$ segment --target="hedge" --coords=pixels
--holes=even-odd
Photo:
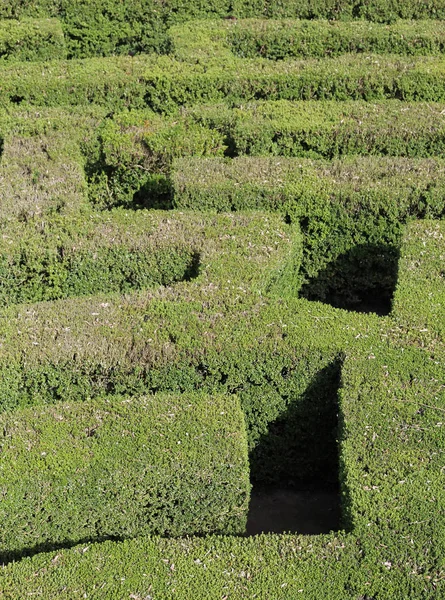
[[[243,533],[245,529],[250,487],[244,418],[236,397],[183,394],[107,400],[97,399],[83,402],[28,409],[1,416],[1,481],[2,491],[0,550],[3,560],[37,549],[42,550],[62,544],[83,542],[103,538],[126,538],[151,533],[174,536],[196,533]]]
[[[343,508],[348,519],[349,532],[319,536],[264,535],[247,538],[214,536],[176,540],[148,537],[122,542],[107,542],[39,555],[5,567],[0,574],[3,588],[22,595],[36,593],[67,598],[93,594],[98,588],[102,597],[155,595],[162,599],[171,597],[172,591],[179,598],[233,597],[246,598],[266,596],[274,600],[296,597],[315,600],[322,595],[328,599],[391,598],[402,600],[407,597],[431,600],[443,592],[444,522],[442,472],[443,425],[440,418],[445,406],[442,386],[443,360],[422,350],[412,348],[394,349],[385,344],[375,344],[372,351],[358,348],[359,341],[354,351],[349,350],[342,371],[342,386],[340,392],[340,453]],[[6,597],[15,597],[8,590]]]
[[[62,21],[70,57],[80,57],[149,52],[165,52],[169,48],[167,30],[170,25],[192,19],[225,16],[229,11],[229,0],[213,0],[204,4],[198,1],[185,3],[180,0],[170,0],[164,3],[157,0],[135,0],[130,3],[123,3],[119,0],[35,0],[20,2],[5,0],[0,7],[0,17],[4,18],[43,17],[57,17]]]
[[[384,350],[374,347],[375,352],[350,356],[343,367],[340,397],[342,434],[340,438],[343,497],[342,502],[350,527],[362,544],[365,557],[360,569],[368,576],[370,597],[393,597],[384,583],[384,574],[390,571],[402,572],[406,580],[406,597],[427,598],[434,597],[442,585],[443,559],[445,549],[443,467],[442,454],[445,440],[442,419],[445,408],[445,399],[442,382],[444,365],[443,354],[431,354],[408,345],[402,348]],[[400,598],[403,590],[396,588]]]
[[[302,159],[240,157],[232,160],[222,159],[183,159],[175,161],[173,169],[174,206],[178,209],[213,210],[231,210],[264,209],[276,211],[300,224],[303,236],[303,255],[302,266],[295,285],[307,298],[327,301],[338,306],[354,308],[374,297],[377,310],[388,312],[396,281],[398,258],[404,223],[414,218],[441,218],[445,213],[445,163],[438,159],[413,159],[378,157],[348,157],[330,162]]]
[[[31,61],[43,61],[51,59],[62,59],[66,58],[67,54],[63,32],[60,21],[53,19],[27,19],[22,21],[8,20],[0,21],[0,61],[10,62]]]
[[[195,19],[227,17],[296,18],[347,20],[358,17],[380,22],[391,22],[398,18],[407,19],[445,19],[445,8],[443,0],[435,0],[427,3],[413,0],[401,4],[391,0],[369,2],[353,0],[303,1],[280,0],[272,2],[268,0],[233,0],[213,0],[209,3],[195,2],[184,3],[180,0],[170,0],[164,3],[157,0],[137,0],[130,3],[123,3],[118,0],[42,0],[20,1],[4,0],[0,6],[0,18],[55,17],[62,21],[70,56],[80,58],[88,56],[148,52],[165,52],[169,50],[169,38],[167,31],[169,26]]]
[[[332,57],[347,53],[364,53],[412,55],[440,55],[444,52],[445,30],[441,21],[434,20],[424,21],[399,21],[390,25],[383,25],[365,21],[292,20],[288,19],[276,20],[264,19],[208,20],[192,21],[170,28],[169,33],[171,40],[172,52],[178,59],[190,62],[195,62],[230,59],[236,56],[240,58],[256,58],[261,57],[273,60],[295,58]]]
[[[202,102],[268,100],[288,99],[377,100],[393,98],[409,101],[441,101],[445,100],[444,57],[400,57],[388,55],[346,55],[332,59],[311,59],[304,61],[269,61],[265,59],[234,59],[221,65],[187,64],[169,57],[149,56],[101,58],[5,66],[0,76],[0,100],[1,104],[50,106],[99,104],[113,110],[131,107],[136,109],[146,107],[165,113],[173,111],[179,106]]]
[[[192,118],[177,118],[165,119],[149,110],[118,113],[110,119],[103,120],[98,130],[98,145],[86,148],[86,155],[90,201],[98,208],[109,208],[113,206],[145,206],[151,208],[164,207],[170,203],[171,189],[169,177],[172,160],[176,157],[189,156],[222,156],[225,148],[223,133],[200,124]]]
[[[197,106],[182,110],[170,117],[161,117],[148,110],[118,113],[103,121],[98,128],[98,144],[85,150],[89,185],[89,199],[98,207],[123,206],[170,207],[172,203],[171,164],[175,158],[188,156],[265,155],[320,157],[331,158],[348,154],[384,154],[404,156],[433,156],[444,155],[444,105],[387,101],[376,103],[354,102],[298,102],[279,101],[271,102],[249,103],[232,108],[222,104]],[[215,195],[213,205],[219,210],[231,210],[231,203],[227,201],[222,209]],[[199,202],[195,207],[192,201],[190,208],[200,208]],[[258,206],[255,199],[250,207]],[[187,206],[182,199],[179,206]]]
[[[6,137],[0,167],[0,191],[2,199],[0,211],[0,220],[5,221],[17,219],[24,221],[44,215],[57,214],[72,214],[87,206],[87,187],[80,148],[64,131],[55,134],[31,137],[23,136]]]
[[[293,102],[282,100],[245,103],[229,108],[224,105],[193,107],[182,112],[183,120],[192,119],[202,125],[219,130],[224,136],[227,147],[226,154],[231,156],[248,155],[299,156],[314,158],[333,158],[349,154],[427,157],[444,156],[443,132],[444,128],[444,104],[409,103],[392,100],[373,102],[351,101],[315,101]]]
[[[21,302],[34,302],[101,293],[124,292],[160,285],[170,285],[176,282],[196,279],[197,286],[207,282],[220,287],[227,277],[232,277],[232,281],[259,289],[267,285],[280,290],[291,286],[298,273],[301,261],[301,240],[297,228],[285,225],[280,217],[266,214],[203,216],[198,222],[195,213],[169,213],[167,217],[163,211],[126,211],[117,210],[103,213],[83,213],[66,217],[53,218],[45,225],[38,220],[27,223],[12,223],[5,227],[0,242],[0,300],[4,305]],[[240,257],[244,261],[240,269]]]
[[[445,6],[443,0],[436,0],[426,3],[421,0],[408,0],[400,4],[394,0],[330,0],[326,1],[320,0],[300,0],[296,2],[292,0],[233,0],[232,5],[233,14],[240,18],[251,17],[280,18],[284,17],[317,19],[322,18],[331,20],[346,19],[353,17],[365,18],[377,22],[391,22],[399,18],[406,19],[423,19],[427,18],[440,19],[445,18]]]
[[[372,314],[350,313],[305,300],[272,298],[249,290],[249,285],[235,278],[235,267],[220,283],[211,278],[176,288],[121,297],[102,296],[12,307],[1,312],[3,344],[0,357],[0,402],[2,410],[63,400],[71,402],[97,396],[121,394],[139,395],[156,391],[182,392],[199,390],[238,395],[246,416],[253,479],[261,483],[312,481],[321,479],[334,485],[337,480],[337,392],[341,357],[343,349],[360,342],[370,347],[387,328],[386,321]],[[239,256],[237,265],[243,265],[243,259]]]
[[[443,263],[445,248],[445,222],[437,222],[428,220],[423,222],[413,222],[407,228],[401,244],[397,287],[395,293],[393,307],[393,315],[401,330],[397,335],[398,339],[408,339],[421,346],[434,347],[442,343],[445,338],[445,289]]]

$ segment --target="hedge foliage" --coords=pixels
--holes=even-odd
[[[266,99],[273,100],[328,100],[379,100],[395,98],[407,101],[441,101],[445,100],[444,57],[399,57],[392,55],[348,55],[325,59],[273,61],[265,59],[234,59],[222,65],[188,64],[170,57],[149,55],[145,56],[100,58],[5,66],[0,75],[0,102],[4,105],[62,106],[99,104],[113,110],[131,107],[136,109],[147,107],[163,113],[174,111],[179,106],[203,102],[234,102]]]
[[[445,249],[445,222],[427,220],[422,222],[414,222],[410,224],[405,233],[401,245],[397,287],[395,293],[393,308],[394,317],[402,330],[396,334],[399,340],[407,339],[419,345],[433,348],[442,343],[445,338],[445,288],[443,262]]]
[[[398,21],[390,26],[364,21],[293,20],[287,19],[276,20],[262,19],[222,20],[208,20],[192,21],[170,28],[169,33],[171,40],[172,52],[178,59],[190,62],[215,61],[223,61],[234,57],[245,58],[256,58],[261,57],[273,60],[280,60],[294,58],[332,57],[347,53],[364,53],[414,55],[440,55],[444,52],[445,30],[441,21],[434,20],[422,21]]]
[[[303,236],[303,258],[295,289],[300,289],[307,298],[327,301],[338,306],[353,308],[360,305],[372,294],[378,300],[376,310],[388,311],[397,276],[398,258],[404,223],[414,218],[442,218],[445,213],[445,163],[440,159],[418,159],[375,157],[347,157],[329,162],[307,159],[263,158],[240,157],[232,160],[222,159],[183,159],[175,161],[172,175],[174,191],[173,205],[177,208],[218,211],[256,209],[277,211],[300,224]]]
[[[433,0],[427,3],[420,0],[408,0],[400,4],[394,0],[300,0],[296,2],[292,0],[233,0],[232,7],[233,13],[240,18],[250,17],[279,18],[285,17],[318,19],[322,18],[331,20],[357,18],[362,18],[378,22],[391,22],[399,18],[404,19],[422,19],[426,18],[441,19],[445,18],[445,6],[443,0]]]
[[[354,534],[362,542],[365,556],[361,569],[366,573],[373,573],[370,586],[371,597],[385,597],[388,592],[383,583],[384,571],[404,572],[407,597],[433,598],[440,587],[445,546],[444,527],[445,522],[442,454],[445,441],[442,418],[445,407],[445,397],[442,383],[444,366],[443,353],[432,355],[425,351],[406,346],[403,350],[374,348],[374,352],[361,355],[352,354],[345,364],[342,373],[342,389],[340,393],[341,423],[340,453],[345,515]],[[402,598],[401,585],[394,590]]]
[[[118,595],[153,595],[167,599],[174,588],[177,598],[203,598],[227,595],[243,598],[264,595],[275,600],[298,596],[313,600],[320,598],[393,598],[400,600],[408,597],[431,600],[443,592],[444,525],[442,471],[443,426],[441,415],[445,405],[442,384],[443,361],[420,349],[392,349],[385,344],[374,346],[373,351],[350,351],[343,367],[340,397],[340,453],[343,503],[351,532],[319,536],[265,535],[244,539],[228,536],[176,540],[147,537],[121,543],[108,542],[40,555],[3,568],[1,575],[3,587],[25,593],[38,592],[65,598],[92,593],[100,587],[102,596],[112,598]]]
[[[88,206],[87,184],[83,167],[83,159],[78,144],[63,131],[51,135],[29,136],[10,136],[5,138],[0,168],[0,191],[2,199],[0,210],[0,221],[17,220],[26,221],[43,215],[72,214]]]
[[[67,54],[63,32],[60,21],[53,19],[27,19],[22,21],[8,20],[0,21],[0,62],[43,61],[51,59],[62,59],[66,58]]]
[[[267,214],[204,216],[197,222],[195,213],[169,213],[167,217],[163,211],[129,211],[117,210],[103,213],[83,213],[66,217],[54,217],[46,224],[36,220],[27,223],[13,222],[3,229],[3,235],[0,241],[0,299],[4,305],[21,302],[32,302],[109,292],[125,293],[133,290],[195,279],[197,285],[209,282],[216,286],[224,282],[225,278],[232,277],[232,281],[259,289],[272,286],[279,290],[291,289],[301,263],[301,240],[297,228],[285,225],[280,217]],[[239,266],[239,259],[243,257],[243,265]]]
[[[348,154],[410,156],[444,156],[444,104],[385,102],[374,103],[356,102],[300,102],[278,101],[249,103],[230,108],[225,105],[202,105],[184,109],[169,117],[161,117],[149,110],[133,111],[115,114],[112,119],[104,119],[98,128],[98,143],[85,148],[89,186],[89,199],[98,207],[123,206],[168,207],[172,205],[171,167],[173,159],[191,156],[202,157],[255,155],[294,156],[334,158]],[[219,205],[220,199],[217,193],[211,203],[218,210],[231,210],[232,205],[229,201]],[[189,207],[200,210],[204,206],[191,200]],[[259,207],[258,203],[254,198],[252,204],[245,204],[244,208]],[[184,198],[180,198],[179,207],[188,206]],[[227,193],[238,193],[234,185]],[[199,179],[206,190],[205,177]],[[184,167],[188,178],[191,170]],[[212,179],[211,166],[208,179]],[[179,200],[173,197],[173,205]]]
[[[386,23],[399,19],[443,19],[445,15],[443,0],[432,0],[427,3],[417,0],[406,1],[401,4],[391,0],[367,2],[363,0],[320,1],[307,0],[296,2],[289,0],[278,0],[271,2],[267,0],[215,0],[205,3],[198,1],[185,3],[181,0],[169,0],[165,3],[158,0],[135,0],[130,3],[124,3],[118,0],[3,0],[0,6],[0,18],[14,19],[55,17],[62,21],[70,57],[79,58],[94,56],[147,52],[165,52],[169,50],[169,37],[167,31],[170,26],[191,20],[227,17],[289,18],[347,20],[359,18]]]
[[[0,551],[4,560],[10,555],[93,539],[126,538],[151,533],[174,536],[196,533],[242,533],[245,529],[250,487],[244,418],[237,397],[197,395],[159,395],[153,397],[101,399],[29,409],[0,416],[2,434],[0,479],[2,488]]]

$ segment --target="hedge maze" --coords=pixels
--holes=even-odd
[[[445,224],[445,2],[407,2],[215,0],[208,2],[88,0],[5,0],[0,3],[0,367],[0,587],[2,598],[199,599],[418,600],[441,598],[445,592]],[[333,531],[310,536],[297,531],[246,535],[251,493],[274,489],[332,491],[338,499],[341,516]]]

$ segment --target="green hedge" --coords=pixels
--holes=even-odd
[[[97,400],[29,409],[1,416],[1,485],[4,490],[0,512],[1,517],[0,551],[3,559],[39,549],[103,538],[126,538],[151,533],[174,536],[196,533],[244,533],[250,490],[246,435],[243,415],[236,397],[183,394],[179,395]]]
[[[118,0],[29,0],[19,2],[6,0],[0,6],[0,17],[4,18],[43,17],[57,17],[62,21],[70,56],[80,58],[90,56],[97,56],[146,52],[165,52],[169,48],[167,29],[172,24],[192,19],[225,16],[229,11],[229,0],[212,0],[206,3],[199,1],[185,3],[181,0],[171,0],[164,2],[157,0],[135,0],[125,3]]]
[[[135,294],[122,298],[103,296],[13,307],[2,312],[3,340],[0,357],[0,403],[3,410],[58,401],[80,401],[89,397],[120,394],[138,395],[155,391],[181,392],[198,390],[239,395],[246,418],[253,476],[257,481],[267,483],[322,479],[333,484],[336,480],[337,392],[341,356],[344,349],[357,343],[372,347],[387,322],[376,316],[350,313],[304,300],[268,300],[264,294],[249,292],[249,285],[236,280],[234,268],[219,282],[212,278],[175,289]],[[242,266],[243,258],[238,256],[238,266]]]
[[[111,120],[104,120],[98,129],[98,143],[90,150],[86,149],[90,200],[99,207],[122,206],[170,207],[172,202],[171,177],[171,163],[175,158],[188,156],[259,155],[298,156],[331,158],[348,154],[386,154],[398,156],[432,156],[445,155],[443,104],[406,103],[387,101],[376,103],[354,102],[296,102],[280,101],[245,104],[232,109],[223,104],[192,107],[164,119],[149,110],[115,114]],[[221,204],[217,194],[212,202],[216,210],[232,210],[231,202]],[[246,208],[258,207],[258,201],[254,199]],[[206,187],[205,177],[200,179],[198,166],[197,178]],[[236,185],[231,192],[228,188],[226,193],[237,195]],[[190,170],[185,167],[185,178],[191,177]],[[198,208],[202,206],[191,201],[190,208]],[[185,199],[180,199],[180,206],[187,206]],[[195,192],[199,193],[199,182]]]
[[[395,0],[300,0],[296,2],[292,0],[233,0],[232,5],[233,13],[240,18],[255,17],[280,18],[284,17],[299,18],[326,18],[330,20],[343,19],[349,19],[354,16],[380,22],[391,22],[398,18],[407,19],[418,19],[431,18],[443,19],[445,15],[445,5],[443,0],[434,0],[428,3],[421,0],[408,0],[400,3]]]
[[[164,211],[129,211],[116,210],[108,212],[72,215],[67,218],[54,217],[46,224],[36,220],[29,223],[12,223],[4,227],[0,247],[0,301],[4,304],[39,301],[101,293],[121,292],[196,279],[196,286],[211,283],[216,286],[224,282],[226,277],[232,277],[232,285],[237,282],[258,290],[268,286],[284,293],[286,286],[290,289],[298,273],[301,261],[301,238],[296,228],[285,225],[280,217],[266,214],[204,216],[197,222],[195,213],[169,213],[167,217]],[[238,264],[243,257],[242,269]]]
[[[169,178],[171,163],[175,157],[188,156],[222,156],[225,149],[223,133],[198,123],[193,118],[165,119],[149,110],[116,114],[112,119],[104,120],[98,130],[98,144],[87,153],[87,168],[89,183],[89,198],[96,207],[125,206],[129,207],[140,206],[155,207],[168,205],[170,201],[171,189]]]
[[[171,38],[172,52],[178,59],[193,62],[230,59],[234,56],[241,58],[256,58],[261,57],[273,60],[279,60],[291,58],[332,57],[347,53],[364,53],[412,55],[439,55],[443,53],[445,45],[445,29],[441,21],[398,21],[391,25],[383,25],[365,21],[287,20],[252,19],[240,20],[214,20],[192,21],[170,28],[169,33]]]
[[[436,0],[426,3],[419,0],[397,3],[393,0],[377,0],[370,2],[351,0],[331,0],[327,2],[308,0],[296,2],[289,0],[278,0],[274,3],[267,0],[233,0],[212,0],[209,4],[198,1],[185,3],[181,0],[169,0],[165,3],[158,0],[135,0],[130,3],[124,3],[117,0],[4,0],[0,6],[0,18],[55,17],[62,21],[70,57],[80,57],[147,52],[165,52],[169,50],[168,27],[194,19],[203,19],[233,16],[238,17],[279,18],[283,17],[338,20],[348,20],[359,17],[379,22],[391,22],[398,18],[407,19],[445,19],[445,8],[443,0]]]
[[[14,62],[27,61],[43,61],[51,59],[62,59],[66,58],[67,54],[63,32],[60,21],[53,19],[27,19],[22,21],[8,20],[0,21],[0,61]]]
[[[54,134],[29,137],[22,136],[6,137],[4,144],[0,167],[0,191],[2,199],[0,210],[0,221],[19,219],[23,221],[51,214],[74,214],[88,205],[87,185],[83,168],[83,160],[79,146],[66,132],[59,132]]]
[[[378,100],[396,98],[408,101],[414,100],[441,101],[445,100],[445,59],[441,57],[400,57],[388,55],[345,55],[338,58],[300,61],[269,61],[265,59],[234,59],[222,65],[187,64],[169,57],[142,56],[134,57],[118,57],[49,62],[44,65],[31,64],[7,65],[0,74],[0,102],[4,105],[28,104],[42,106],[83,105],[98,104],[113,110],[129,107],[136,108],[148,107],[160,112],[172,112],[179,106],[207,102],[233,102],[267,99],[271,100],[286,99]]]
[[[418,345],[434,347],[445,340],[445,287],[443,261],[445,250],[445,222],[428,221],[412,223],[406,228],[401,245],[397,288],[395,292],[393,307],[393,315],[402,330],[397,334],[399,339],[408,338]]]
[[[306,297],[352,308],[361,304],[370,294],[381,298],[383,310],[388,310],[396,280],[399,249],[403,232],[403,224],[413,218],[441,218],[445,213],[445,163],[438,159],[415,159],[372,157],[350,157],[330,162],[302,159],[240,157],[233,160],[221,159],[183,159],[175,161],[173,171],[174,207],[178,209],[213,210],[230,210],[265,209],[277,211],[300,224],[303,236],[303,259],[296,290],[304,284],[302,292]]]
[[[342,371],[342,385],[340,393],[340,451],[343,506],[351,532],[320,536],[264,535],[246,539],[216,536],[175,540],[147,537],[121,543],[107,542],[39,555],[5,567],[0,576],[7,598],[34,593],[67,598],[93,594],[98,588],[103,598],[152,595],[167,600],[174,589],[178,598],[200,598],[231,596],[238,598],[263,597],[279,600],[294,597],[317,600],[322,596],[329,600],[367,598],[382,598],[432,600],[444,592],[443,557],[445,549],[442,472],[443,426],[441,415],[445,407],[442,379],[444,364],[442,358],[414,348],[392,349],[385,344],[359,350],[357,341],[355,351],[350,349]]]
[[[444,352],[433,354],[407,346],[403,348],[382,350],[376,347],[372,353],[358,354],[352,353],[343,368],[340,401],[342,424],[340,442],[341,469],[343,488],[343,507],[350,527],[363,546],[364,558],[361,568],[364,573],[371,574],[369,590],[370,597],[393,597],[384,586],[384,572],[392,571],[404,573],[409,591],[407,597],[434,598],[442,574],[445,543],[444,527],[445,523],[442,455],[445,439],[442,420],[445,407],[445,397],[443,387]]]
[[[401,102],[394,100],[374,102],[350,101],[320,101],[291,102],[282,100],[246,103],[230,109],[225,105],[193,107],[183,113],[185,119],[193,119],[198,123],[218,130],[223,134],[228,147],[226,154],[233,156],[248,155],[299,156],[314,158],[333,158],[347,154],[428,157],[444,156],[444,104]]]

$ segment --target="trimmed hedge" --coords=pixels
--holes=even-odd
[[[443,0],[434,0],[427,2],[420,0],[407,0],[402,3],[392,0],[300,0],[296,2],[292,0],[233,0],[232,5],[233,13],[240,18],[251,17],[280,18],[284,17],[317,19],[324,18],[331,20],[359,17],[379,22],[391,22],[398,18],[407,19],[422,19],[426,18],[441,19],[445,18],[445,5]]]
[[[92,594],[100,587],[102,597],[155,595],[167,600],[174,589],[178,598],[205,598],[226,595],[243,598],[263,595],[274,600],[300,596],[309,600],[347,598],[383,598],[432,600],[443,592],[444,518],[444,493],[442,477],[443,424],[440,417],[445,407],[442,379],[444,364],[438,357],[412,348],[392,349],[385,344],[363,351],[349,351],[342,372],[340,449],[343,503],[351,533],[323,536],[263,535],[245,539],[228,536],[174,540],[150,537],[119,543],[109,542],[39,555],[5,567],[0,574],[3,588],[23,595],[35,592],[66,598]]]
[[[261,214],[204,216],[198,222],[194,213],[169,213],[149,211],[127,212],[117,210],[112,212],[75,215],[65,218],[53,218],[45,225],[39,221],[11,224],[3,229],[3,235],[0,241],[0,300],[4,305],[21,302],[33,302],[108,292],[121,292],[196,279],[196,285],[212,282],[214,286],[223,284],[226,277],[232,277],[232,281],[259,289],[267,285],[278,290],[291,288],[301,262],[301,239],[297,228],[285,225],[279,216]],[[244,259],[241,269],[239,263],[240,257]]]
[[[397,336],[399,340],[407,339],[421,346],[427,346],[434,347],[445,340],[445,275],[443,265],[445,253],[445,222],[438,222],[428,221],[411,223],[407,228],[401,243],[398,279],[393,306],[393,317],[401,328]]]
[[[89,397],[120,394],[138,395],[156,391],[182,392],[199,390],[238,395],[246,416],[253,479],[261,483],[319,480],[335,483],[337,479],[337,414],[336,399],[341,355],[344,349],[357,343],[372,346],[387,326],[378,316],[343,311],[304,300],[268,301],[265,295],[248,291],[249,286],[234,279],[234,270],[226,270],[225,280],[216,283],[213,279],[167,291],[134,294],[125,298],[99,297],[20,306],[3,311],[3,344],[0,357],[0,401],[3,411],[21,406],[53,403],[59,400],[80,401]],[[238,257],[238,266],[243,264],[242,257]]]
[[[156,0],[134,0],[125,3],[118,0],[37,0],[15,1],[5,0],[0,7],[0,17],[4,18],[43,17],[56,17],[62,20],[70,57],[81,58],[91,56],[148,52],[166,52],[169,47],[167,30],[170,25],[192,19],[224,16],[228,14],[230,6],[229,0],[214,0],[204,3],[199,1],[185,3],[181,0],[170,0],[163,2]]]
[[[172,52],[178,59],[193,62],[230,59],[234,56],[241,58],[256,58],[261,57],[273,60],[293,58],[332,57],[347,53],[364,53],[412,55],[441,55],[445,48],[445,29],[441,21],[398,21],[391,25],[383,25],[365,21],[354,21],[350,22],[319,20],[311,21],[297,20],[243,19],[241,20],[214,20],[192,21],[170,28],[169,33],[171,38]]]
[[[98,130],[98,144],[87,152],[87,166],[90,200],[98,208],[108,208],[115,206],[145,206],[150,208],[163,207],[170,202],[171,188],[169,176],[172,161],[175,157],[190,156],[222,156],[225,149],[223,134],[198,123],[193,118],[165,119],[149,110],[118,113],[110,119],[104,120]]]
[[[425,157],[445,156],[444,133],[445,125],[444,104],[408,103],[391,100],[375,102],[349,101],[319,101],[291,102],[283,100],[248,103],[229,109],[225,105],[194,107],[185,112],[185,118],[193,118],[199,123],[223,132],[228,147],[227,154],[232,156],[249,155],[295,156],[313,158],[333,158],[350,154]]]
[[[61,544],[76,543],[103,538],[126,538],[151,533],[174,536],[196,533],[243,533],[246,525],[250,486],[246,435],[243,415],[236,397],[213,396],[184,394],[107,400],[97,399],[84,402],[28,409],[0,416],[1,436],[0,484],[2,488],[0,550],[3,560],[31,551],[48,549]]]
[[[62,27],[60,21],[53,19],[28,19],[21,21],[10,20],[0,21],[0,61],[14,62],[27,61],[43,61],[53,59],[64,59],[67,55]]]
[[[205,105],[183,110],[169,118],[162,118],[149,110],[115,114],[111,120],[104,120],[98,130],[98,144],[86,151],[90,200],[99,207],[122,206],[170,207],[173,202],[170,177],[172,159],[185,156],[266,155],[321,157],[331,158],[348,154],[385,154],[405,156],[430,156],[445,155],[444,104],[411,104],[389,101],[377,103],[351,102],[298,102],[279,101],[247,104],[231,109],[224,105]],[[224,203],[225,209],[218,205],[219,201],[215,195],[213,206],[218,210],[231,210],[230,202]],[[259,206],[256,199],[244,208]],[[190,208],[203,208],[192,202]],[[237,193],[235,186],[230,194]],[[180,206],[187,206],[180,200]]]
[[[342,430],[340,447],[344,516],[363,547],[364,557],[361,570],[368,575],[370,597],[394,597],[384,585],[385,574],[392,570],[405,575],[406,597],[433,598],[440,592],[445,546],[445,493],[443,483],[443,451],[445,440],[443,421],[445,402],[443,386],[444,359],[443,353],[433,355],[421,350],[406,346],[402,349],[380,349],[375,347],[373,352],[364,354],[353,353],[346,361],[343,369],[340,396]],[[394,590],[401,598],[401,586]]]
[[[48,135],[43,135],[32,137],[9,137],[5,139],[0,168],[0,192],[2,200],[0,210],[0,221],[17,220],[25,221],[45,215],[56,214],[72,214],[87,207],[87,187],[83,165],[83,160],[78,144],[64,132]]]
[[[338,58],[300,61],[269,61],[265,59],[233,59],[222,66],[184,63],[169,57],[142,56],[102,58],[5,66],[0,75],[0,102],[4,105],[28,104],[42,106],[80,105],[99,104],[113,110],[129,107],[137,109],[147,107],[165,113],[173,111],[179,106],[203,102],[234,102],[266,99],[273,100],[283,99],[294,100],[324,99],[341,100],[351,99],[379,100],[394,98],[410,101],[414,100],[441,101],[445,100],[445,57],[400,57],[388,55],[345,55]]]
[[[183,208],[199,210],[228,210],[265,209],[278,211],[301,225],[303,237],[303,261],[296,286],[307,298],[327,301],[338,306],[354,308],[373,295],[378,305],[382,301],[382,310],[388,310],[397,275],[397,264],[404,223],[413,218],[441,218],[445,213],[445,162],[437,159],[411,159],[378,157],[360,158],[350,157],[331,162],[278,158],[249,158],[241,157],[230,161],[222,159],[184,159],[175,161],[173,170],[174,206],[179,209]]]

